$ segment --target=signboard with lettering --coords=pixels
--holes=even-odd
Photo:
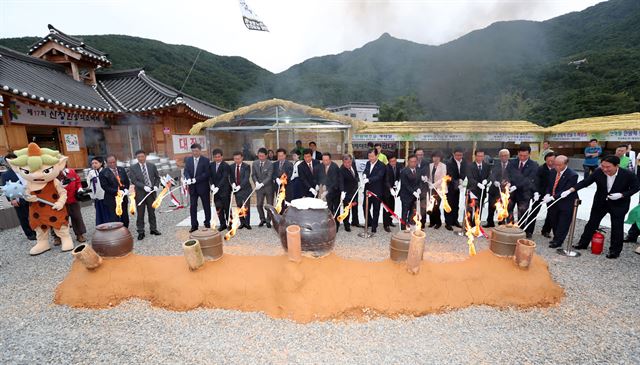
[[[10,105],[10,122],[18,124],[41,125],[80,127],[90,127],[101,128],[106,126],[106,121],[104,117],[99,115],[91,115],[86,113],[76,112],[68,112],[35,106],[23,103],[13,100]]]
[[[178,154],[189,153],[191,152],[190,146],[195,143],[199,143],[202,147],[202,151],[206,151],[206,137],[197,135],[172,135],[173,142],[173,146],[174,154]]]
[[[612,131],[596,133],[580,132],[552,133],[547,136],[548,140],[552,141],[567,142],[588,142],[590,139],[595,138],[602,141],[618,141],[625,142],[640,141],[640,130],[615,130],[617,131]]]

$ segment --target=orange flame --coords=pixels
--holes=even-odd
[[[475,225],[473,233],[475,237],[479,237],[482,235],[481,228],[481,224],[480,209],[478,208],[479,209],[475,209],[474,216],[474,221]]]
[[[356,205],[358,203],[352,202],[351,204],[346,206],[343,208],[343,212],[336,218],[339,223],[342,223],[348,216],[352,207]]]
[[[276,202],[275,209],[277,213],[280,213],[283,207],[286,195],[286,186],[288,182],[286,173],[283,173],[280,177],[280,181],[281,183],[280,188]]]
[[[136,213],[136,205],[135,198],[136,194],[135,191],[135,187],[134,189],[130,189],[129,198],[129,212],[131,215],[135,215]]]
[[[124,198],[124,194],[122,190],[118,190],[116,195],[115,197],[115,201],[116,205],[115,212],[118,217],[122,216],[123,213],[122,204]]]
[[[416,231],[418,231],[422,229],[421,219],[418,209],[420,209],[419,206],[416,210],[416,212],[413,218],[413,220],[416,224]]]
[[[247,215],[247,211],[248,211],[246,207],[239,208],[237,207],[232,207],[232,215],[231,230],[225,234],[224,238],[225,240],[229,240],[236,235],[237,230],[240,225],[240,217],[243,217]]]
[[[171,186],[171,181],[168,181],[166,185],[160,193],[156,198],[152,204],[152,206],[155,210],[156,209],[160,206],[163,199],[165,197],[169,190]]]
[[[476,255],[476,251],[474,243],[474,235],[473,230],[470,226],[470,213],[466,211],[465,220],[465,234],[467,237],[467,243],[469,247],[469,255],[472,256]],[[476,227],[478,227],[477,224]]]
[[[508,218],[509,214],[508,212],[508,208],[510,197],[510,187],[508,183],[504,188],[504,192],[502,191],[500,192],[500,196],[499,200],[495,204],[497,215],[498,221],[502,221]]]
[[[439,194],[441,196],[443,208],[446,213],[450,213],[452,209],[449,203],[446,195],[448,191],[448,187],[447,189],[448,184],[451,180],[452,179],[450,175],[445,175],[442,180],[441,185],[441,190]]]

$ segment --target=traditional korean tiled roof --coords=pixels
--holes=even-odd
[[[181,104],[185,106],[194,113],[205,118],[210,118],[222,114],[226,110],[196,98],[181,93],[177,90],[154,79],[145,73],[143,69],[134,69],[125,71],[103,72],[97,74],[98,90],[109,102],[125,112],[143,112],[154,111],[172,107]]]
[[[66,73],[63,66],[29,56],[0,46],[0,89],[5,92],[10,92],[18,97],[26,98],[55,107],[97,112],[113,112],[118,111],[97,92],[95,87],[76,81]]]
[[[107,54],[99,50],[87,45],[80,39],[68,35],[60,31],[51,25],[49,24],[48,26],[50,33],[32,46],[29,51],[29,54],[31,54],[48,42],[51,41],[69,49],[82,55],[82,57],[92,62],[107,66],[111,65],[111,61],[107,58]]]

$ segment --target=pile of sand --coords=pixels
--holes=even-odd
[[[183,256],[170,256],[162,257],[130,255],[116,259],[105,259],[101,267],[93,271],[88,270],[78,262],[74,262],[69,274],[56,290],[54,303],[85,308],[106,308],[131,298],[139,298],[150,301],[153,306],[182,311],[200,307],[263,312],[275,318],[287,318],[300,322],[351,317],[356,313],[371,312],[387,316],[412,315],[416,316],[475,305],[487,305],[497,307],[544,307],[556,304],[563,298],[564,291],[551,279],[547,263],[536,255],[529,270],[520,270],[511,259],[496,257],[487,250],[464,261],[443,263],[423,262],[419,276],[407,273],[404,265],[390,261],[370,262],[347,260],[333,254],[321,259],[304,258],[299,264],[288,261],[286,256],[244,256],[224,255],[219,261],[206,263],[202,268],[194,272],[190,271]]]

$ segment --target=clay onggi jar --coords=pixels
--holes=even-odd
[[[133,248],[133,238],[129,230],[125,228],[123,222],[110,222],[96,226],[96,230],[92,238],[91,243],[92,247],[97,254],[103,257],[119,257],[124,256],[131,252]]]

